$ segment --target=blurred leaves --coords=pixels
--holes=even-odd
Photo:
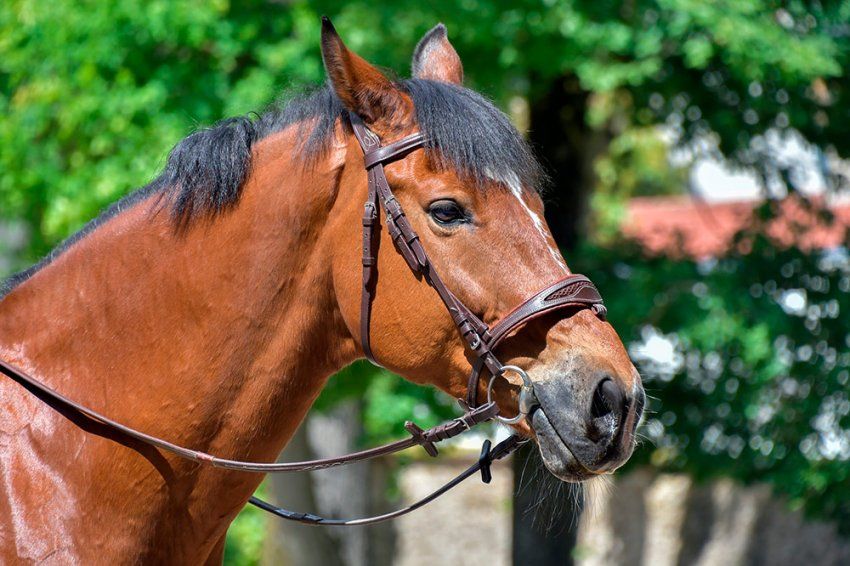
[[[403,425],[405,421],[412,420],[425,429],[457,416],[461,413],[456,402],[443,393],[431,387],[422,387],[407,381],[396,375],[372,365],[363,359],[342,370],[331,378],[314,405],[315,410],[324,411],[341,401],[354,398],[362,401],[364,406],[364,443],[373,444],[395,440],[406,435]]]
[[[303,9],[262,2],[245,2],[234,8],[226,1],[207,2],[5,2],[0,9],[0,108],[5,116],[0,123],[0,215],[26,219],[33,228],[28,260],[34,260],[92,216],[102,207],[154,177],[169,149],[192,129],[230,115],[264,108],[288,81],[317,82],[322,78],[318,49],[318,27],[312,12],[307,19]],[[309,44],[298,37],[309,28]]]
[[[267,524],[271,517],[262,510],[252,505],[246,505],[228,530],[224,553],[224,564],[231,566],[255,566],[260,565]],[[255,492],[255,496],[263,499],[267,498],[267,489],[264,482]]]
[[[750,144],[769,127],[794,128],[826,150],[846,154],[850,142],[842,130],[848,117],[846,67],[850,44],[850,2],[805,2],[662,0],[624,2],[608,0],[526,0],[398,1],[387,4],[357,2],[183,1],[117,2],[8,0],[0,8],[0,217],[26,219],[33,231],[26,261],[34,261],[112,200],[152,179],[170,147],[193,129],[225,117],[263,109],[287,87],[324,80],[318,45],[320,13],[331,15],[351,47],[381,65],[406,73],[414,44],[437,20],[447,22],[451,37],[463,57],[468,83],[504,104],[517,94],[533,100],[560,76],[575,74],[584,89],[597,93],[629,92],[630,111],[639,124],[665,123],[683,140],[712,132],[724,154],[769,171],[777,165]]]
[[[656,127],[626,127],[623,132],[611,140],[605,153],[595,161],[596,186],[590,197],[591,234],[594,241],[612,243],[619,237],[621,224],[626,218],[628,201],[635,197],[680,194],[687,185],[689,171],[684,167],[671,165],[669,158],[669,144],[661,135]]]
[[[780,207],[770,202],[755,213],[751,227],[737,236],[745,252],[731,252],[727,257],[699,262],[646,256],[633,244],[621,242],[603,247],[588,245],[572,262],[575,269],[589,274],[605,295],[612,323],[616,326],[640,368],[651,400],[644,431],[648,441],[635,454],[635,462],[647,461],[666,470],[683,470],[698,478],[729,476],[745,482],[766,481],[807,511],[837,520],[845,531],[850,531],[850,388],[850,327],[846,324],[850,305],[850,258],[845,247],[829,251],[807,251],[779,243],[764,235],[762,219],[775,217]]]

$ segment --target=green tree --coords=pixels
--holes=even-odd
[[[637,359],[648,393],[655,398],[644,429],[648,441],[630,465],[650,464],[664,470],[686,471],[699,480],[723,475],[745,482],[768,482],[797,508],[837,521],[844,533],[850,532],[850,397],[850,331],[845,314],[850,308],[850,230],[839,249],[810,251],[766,237],[763,226],[779,216],[786,203],[768,202],[755,212],[752,225],[736,236],[737,243],[726,257],[701,262],[645,256],[637,245],[623,241],[604,247],[592,246],[582,251],[580,264],[605,291],[610,316]],[[641,345],[652,341],[663,346],[664,359],[642,353]],[[811,228],[797,227],[798,239]]]
[[[586,197],[595,180],[593,163],[627,124],[668,123],[686,140],[702,134],[714,136],[723,154],[757,166],[768,175],[780,167],[752,142],[769,128],[794,129],[826,150],[847,154],[842,128],[848,116],[846,76],[850,13],[849,2],[701,2],[693,0],[603,1],[562,0],[509,2],[477,0],[423,3],[406,0],[380,5],[366,2],[207,2],[27,2],[12,0],[0,7],[0,151],[2,216],[25,219],[33,228],[27,261],[38,257],[109,201],[152,178],[168,149],[194,127],[231,115],[262,109],[289,86],[322,81],[323,74],[318,49],[318,15],[331,14],[353,48],[380,64],[405,71],[414,42],[439,19],[445,21],[464,60],[469,83],[506,105],[519,96],[529,99],[531,136],[552,170],[555,184],[549,218],[560,242],[572,244]],[[615,112],[592,114],[599,95],[619,92]]]
[[[0,130],[0,216],[25,220],[31,229],[30,247],[23,260],[34,261],[106,205],[156,176],[170,147],[198,126],[207,125],[226,116],[264,109],[288,84],[319,83],[323,73],[317,53],[318,33],[316,14],[299,5],[287,6],[262,2],[242,2],[238,7],[224,1],[200,2],[26,2],[13,0],[0,7]]]

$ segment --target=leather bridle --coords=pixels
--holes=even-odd
[[[385,213],[388,232],[396,248],[414,274],[419,275],[436,291],[449,313],[461,336],[476,357],[468,382],[465,403],[467,408],[476,408],[481,373],[486,366],[492,377],[486,391],[490,400],[493,380],[508,371],[516,373],[523,379],[520,394],[520,413],[512,419],[499,415],[499,420],[513,425],[523,419],[523,408],[534,406],[532,383],[521,367],[502,365],[493,351],[510,334],[533,319],[556,310],[590,308],[603,320],[606,312],[601,295],[588,278],[577,274],[568,275],[530,297],[490,328],[447,288],[428,257],[418,236],[411,226],[400,204],[393,194],[384,172],[384,165],[400,159],[416,149],[425,147],[426,140],[421,133],[415,133],[388,145],[382,147],[378,137],[365,126],[358,116],[351,114],[350,121],[355,135],[364,153],[364,163],[368,173],[368,193],[363,216],[363,272],[360,327],[362,349],[369,360],[380,366],[372,352],[370,337],[371,308],[377,276],[377,269],[375,253],[380,205]]]
[[[337,457],[301,462],[270,463],[230,460],[180,446],[124,425],[61,394],[19,368],[0,359],[0,372],[11,378],[56,410],[67,416],[69,412],[104,426],[119,434],[117,439],[133,439],[169,452],[186,459],[215,467],[246,472],[274,473],[312,470],[334,467],[398,452],[413,446],[422,446],[430,456],[437,456],[436,443],[456,436],[479,424],[495,419],[512,425],[523,420],[537,404],[531,380],[521,367],[501,364],[494,351],[504,339],[533,319],[557,310],[589,308],[603,320],[606,311],[600,294],[588,278],[577,274],[568,275],[532,296],[490,327],[464,305],[444,283],[435,269],[388,183],[383,166],[426,146],[427,140],[419,132],[382,147],[378,137],[366,127],[358,117],[351,114],[350,123],[364,154],[364,162],[368,177],[368,193],[363,216],[363,278],[361,306],[360,339],[365,356],[377,365],[370,341],[371,308],[377,277],[376,255],[380,209],[384,210],[388,232],[396,248],[414,274],[420,275],[437,293],[447,309],[461,336],[475,357],[468,383],[466,398],[460,402],[465,411],[462,416],[426,430],[409,421],[404,425],[411,437],[388,444]],[[490,483],[490,464],[509,455],[527,440],[515,434],[492,447],[489,440],[484,442],[479,459],[455,478],[418,502],[393,512],[360,519],[329,519],[310,514],[286,510],[252,497],[250,503],[285,519],[313,525],[355,526],[386,521],[406,514],[430,502],[480,470],[484,483]],[[511,419],[501,415],[492,397],[494,381],[508,372],[516,373],[522,380],[518,399],[519,413]],[[479,406],[478,395],[481,375],[486,367],[491,376],[486,388],[487,401]]]

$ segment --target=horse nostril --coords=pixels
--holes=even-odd
[[[619,417],[622,409],[624,395],[619,386],[610,378],[604,378],[597,386],[594,391],[591,409],[591,414],[592,418],[599,418],[614,413],[615,417]]]

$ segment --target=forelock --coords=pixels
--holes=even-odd
[[[456,170],[461,176],[481,186],[495,181],[505,185],[518,182],[524,189],[538,190],[545,181],[545,174],[527,142],[510,121],[493,103],[481,95],[464,87],[444,82],[421,79],[410,79],[401,82],[400,87],[410,94],[414,104],[416,121],[420,130],[428,141],[426,148],[429,157],[439,168]]]

